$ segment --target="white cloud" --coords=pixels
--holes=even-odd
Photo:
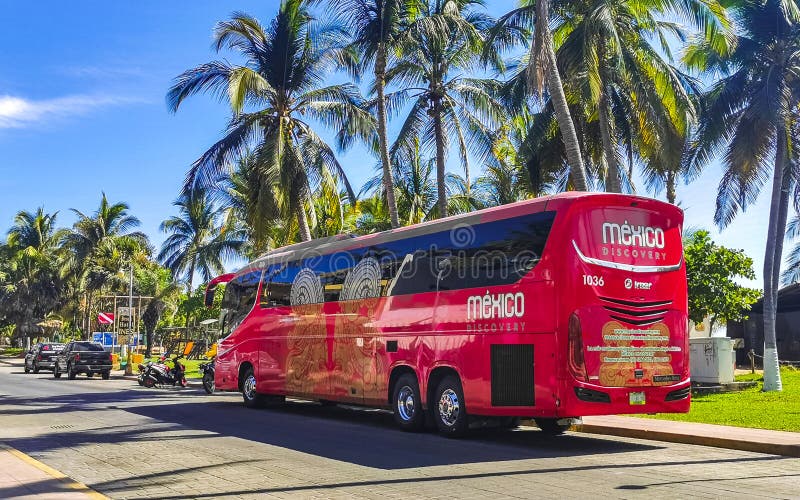
[[[90,95],[75,95],[43,100],[30,100],[19,97],[7,95],[0,95],[0,129],[11,128],[23,128],[33,126],[45,121],[49,122],[55,119],[83,115],[98,108],[136,102],[142,102],[134,99],[110,96]]]

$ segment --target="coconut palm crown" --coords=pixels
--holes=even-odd
[[[328,73],[333,69],[352,66],[353,60],[344,49],[347,40],[343,28],[337,24],[324,25],[313,19],[301,0],[284,0],[276,17],[265,28],[255,18],[243,13],[234,13],[231,19],[217,24],[214,34],[214,45],[217,51],[226,48],[239,53],[245,60],[244,65],[233,65],[223,60],[213,61],[188,70],[177,77],[167,95],[168,108],[174,113],[188,96],[203,92],[210,92],[229,102],[233,114],[224,137],[208,149],[192,166],[186,180],[185,189],[195,185],[210,186],[224,173],[225,165],[251,149],[256,156],[259,173],[265,182],[278,177],[286,192],[299,225],[300,238],[308,241],[311,237],[307,213],[309,198],[319,180],[328,172],[341,180],[348,192],[352,194],[347,178],[331,147],[315,131],[311,120],[337,131],[338,146],[348,147],[356,137],[367,139],[374,129],[374,121],[362,108],[362,98],[354,84],[323,85]]]

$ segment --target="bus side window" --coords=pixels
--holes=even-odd
[[[441,258],[431,256],[429,252],[415,252],[410,263],[402,267],[395,280],[391,290],[391,295],[399,295],[430,292],[437,290],[439,269],[437,267],[437,263]]]
[[[348,272],[355,266],[357,261],[360,259],[360,255],[353,252],[339,252],[334,254],[324,255],[314,267],[314,271],[319,275],[321,284],[323,289],[324,302],[335,302],[339,300]]]
[[[296,263],[290,263],[280,268],[270,279],[266,289],[266,305],[264,305],[264,300],[261,301],[263,307],[268,307],[289,306],[291,289],[294,277],[297,273],[298,267]]]
[[[223,318],[223,334],[226,329],[231,330],[237,326],[247,315],[252,309],[255,303],[262,272],[258,271],[252,271],[236,278],[227,285],[222,302],[222,309],[227,311]]]

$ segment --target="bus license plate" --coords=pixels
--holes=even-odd
[[[629,395],[629,405],[643,405],[646,403],[645,394],[644,392],[630,392]]]

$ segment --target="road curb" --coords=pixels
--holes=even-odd
[[[0,450],[6,451],[17,458],[30,465],[44,472],[62,483],[70,489],[84,493],[87,496],[96,500],[109,500],[109,498],[88,486],[69,477],[57,470],[10,446],[4,443],[0,442]]]
[[[663,431],[644,429],[636,429],[585,423],[571,427],[577,432],[643,439],[706,446],[776,455],[795,457],[800,457],[800,445],[753,441],[747,441],[710,436],[702,436]]]

